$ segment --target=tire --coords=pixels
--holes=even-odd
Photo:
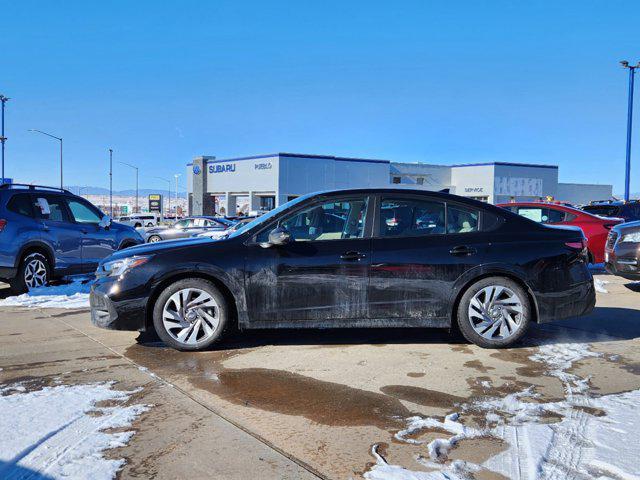
[[[461,298],[456,312],[458,325],[463,336],[469,341],[483,348],[504,348],[512,345],[521,339],[526,332],[533,317],[531,302],[527,293],[519,284],[505,277],[489,277],[480,280],[471,285],[464,293]]]
[[[141,228],[142,226],[143,225],[139,223],[135,223],[134,228]]]
[[[156,235],[151,235],[147,241],[149,243],[155,243],[161,241],[162,239],[160,236]]]
[[[173,348],[184,351],[194,351],[203,350],[220,341],[230,325],[229,312],[224,296],[212,282],[198,278],[190,278],[177,281],[166,288],[156,300],[153,310],[153,322],[155,330],[164,343]],[[191,308],[188,312],[184,311],[184,304],[209,305],[205,308]],[[203,298],[198,304],[194,301]]]
[[[47,285],[52,276],[52,270],[46,257],[42,253],[35,252],[27,254],[22,258],[15,278],[10,281],[10,285],[13,291],[18,294],[28,292],[29,289]]]

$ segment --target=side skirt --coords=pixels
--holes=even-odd
[[[422,319],[410,318],[393,318],[391,319],[355,319],[312,321],[252,321],[240,326],[243,329],[293,329],[297,328],[312,329],[355,328],[451,328],[451,318],[426,318]]]

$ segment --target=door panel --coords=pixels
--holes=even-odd
[[[50,210],[50,214],[47,216],[38,211],[38,215],[43,226],[42,237],[52,248],[54,252],[56,273],[64,275],[77,274],[82,273],[82,239],[84,235],[82,231],[83,227],[72,222],[63,196],[59,195],[45,194],[43,195],[36,195],[36,198],[45,198],[49,204]]]
[[[383,199],[381,203],[378,236],[372,240],[372,250],[369,295],[369,314],[371,319],[415,319],[420,322],[431,318],[435,322],[447,320],[450,315],[451,292],[455,281],[466,271],[480,264],[484,255],[487,235],[479,232],[478,212],[452,206],[446,207],[444,202],[399,197]]]
[[[368,197],[360,197],[327,201],[305,207],[284,219],[269,226],[259,234],[255,245],[249,246],[246,262],[245,283],[250,321],[254,324],[266,324],[270,326],[306,325],[321,327],[352,319],[366,318],[367,306],[368,273],[370,262],[371,239],[366,237]],[[288,230],[292,240],[285,245],[262,248],[259,244],[267,241],[269,231],[279,225]]]

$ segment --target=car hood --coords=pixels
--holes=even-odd
[[[175,240],[171,240],[153,243],[147,243],[127,248],[123,250],[116,252],[103,260],[103,262],[139,255],[152,255],[156,253],[164,252],[169,250],[212,243],[211,238],[204,238],[190,237],[190,238]]]

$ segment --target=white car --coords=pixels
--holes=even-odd
[[[248,223],[256,219],[252,217],[248,217],[239,221],[228,228],[224,230],[210,231],[203,232],[198,234],[194,235],[194,237],[206,237],[210,238],[214,240],[218,240],[226,238],[233,232],[237,230]]]
[[[159,216],[154,214],[133,214],[129,216],[123,216],[118,218],[117,222],[123,224],[136,228],[145,227],[153,227],[159,225]]]

